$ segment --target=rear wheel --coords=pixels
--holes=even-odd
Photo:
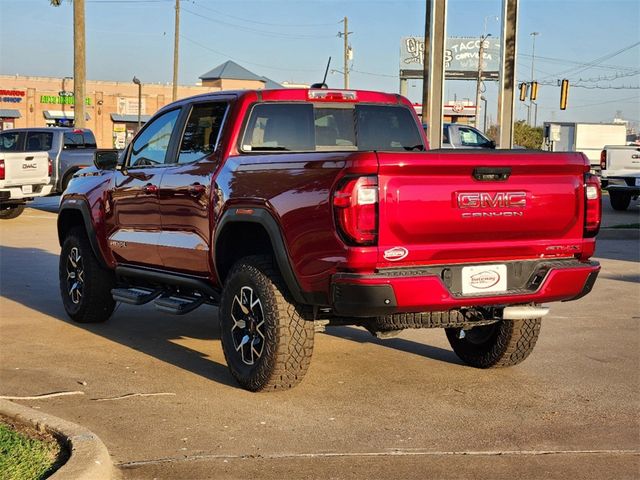
[[[627,210],[630,204],[631,199],[632,195],[620,192],[609,192],[610,202],[613,209],[618,211],[622,211]]]
[[[12,205],[0,206],[0,219],[13,219],[21,215],[25,208],[25,204],[20,204],[16,205]]]
[[[95,256],[85,232],[81,227],[74,227],[67,235],[63,243],[59,264],[59,279],[60,291],[65,310],[71,319],[80,323],[96,323],[106,321],[114,311],[115,303],[110,291],[115,287],[115,276],[113,272],[102,267]]]
[[[457,356],[467,364],[476,368],[492,368],[513,366],[520,363],[527,358],[534,348],[538,338],[542,319],[538,319],[516,320],[503,320],[490,325],[480,326],[467,330],[459,328],[446,328],[446,334],[450,344]]]
[[[233,376],[243,388],[252,391],[286,389],[293,387],[299,383],[307,372],[312,355],[314,338],[314,323],[304,319],[295,304],[288,299],[279,273],[274,266],[270,256],[251,256],[237,261],[226,281],[222,295],[219,312],[222,345],[226,361]]]

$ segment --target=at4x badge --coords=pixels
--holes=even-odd
[[[408,253],[409,253],[407,249],[403,247],[393,247],[393,248],[386,250],[383,255],[385,260],[392,261],[398,261],[403,259],[407,257]]]

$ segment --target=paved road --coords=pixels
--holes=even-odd
[[[59,299],[57,275],[58,251],[54,212],[31,208],[15,221],[3,221],[0,231],[0,395],[26,396],[59,391],[82,391],[77,395],[22,403],[84,425],[103,438],[123,478],[559,478],[640,478],[640,327],[640,251],[638,241],[607,240],[599,243],[598,255],[604,270],[592,294],[580,301],[556,305],[544,323],[538,347],[525,363],[512,369],[480,371],[463,366],[452,353],[441,330],[408,331],[397,338],[380,342],[359,328],[332,328],[317,337],[313,363],[304,382],[292,391],[275,394],[251,394],[236,387],[224,363],[214,308],[204,308],[180,318],[159,313],[152,307],[120,307],[109,322],[99,325],[74,325],[65,316]],[[133,393],[157,393],[165,395],[113,398]]]

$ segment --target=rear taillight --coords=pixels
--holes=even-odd
[[[585,190],[585,213],[584,236],[587,238],[596,236],[599,231],[601,222],[601,192],[600,179],[595,175],[587,173],[585,177],[584,192]]]
[[[5,180],[5,161],[6,160],[2,159],[0,161],[0,180]]]
[[[372,245],[376,243],[377,239],[378,215],[378,185],[376,176],[361,176],[363,177],[350,178],[343,182],[335,192],[333,197],[336,219],[340,232],[349,244],[364,245]]]
[[[48,175],[50,178],[53,174],[53,163],[51,159],[49,157],[48,162]]]
[[[606,168],[606,150],[602,150],[600,156],[600,164],[601,170],[605,170]]]

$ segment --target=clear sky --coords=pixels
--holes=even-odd
[[[420,35],[424,32],[425,0],[253,0],[182,0],[180,64],[180,84],[194,84],[199,76],[226,60],[232,59],[255,73],[280,81],[312,83],[321,80],[328,57],[332,56],[332,69],[342,70],[342,39],[337,37],[343,16],[348,16],[353,52],[351,87],[398,92],[399,43],[403,36]],[[640,0],[520,0],[517,75],[519,81],[531,80],[532,32],[537,31],[535,54],[535,77],[543,83],[555,84],[557,79],[567,78],[587,88],[571,87],[568,110],[559,111],[559,88],[554,85],[540,85],[538,123],[546,120],[609,122],[619,110],[624,118],[636,123],[640,122]],[[172,77],[174,0],[86,0],[87,74],[88,79],[129,81],[135,74],[144,82],[170,82]],[[48,0],[0,0],[0,73],[59,77],[73,75],[72,4],[66,1],[58,8],[51,7]],[[486,20],[487,32],[499,37],[501,0],[448,0],[448,36],[480,36]],[[447,81],[446,99],[474,97],[475,81]],[[488,118],[496,118],[496,83],[487,82]],[[421,81],[409,82],[409,96],[413,102],[421,99]],[[334,73],[328,76],[329,87],[342,87],[342,74]],[[526,108],[518,101],[517,118],[526,118]]]

